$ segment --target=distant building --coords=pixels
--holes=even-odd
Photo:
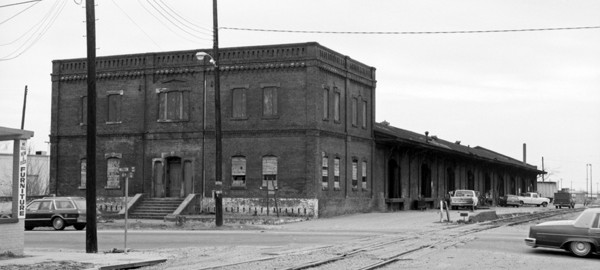
[[[50,156],[43,152],[38,152],[34,155],[30,154],[27,157],[27,183],[28,187],[27,191],[27,195],[32,196],[48,195],[49,177],[50,167],[49,169]],[[5,196],[12,196],[12,168],[13,154],[0,153],[0,197]]]
[[[97,59],[97,121],[98,125],[97,188],[99,196],[115,197],[124,195],[123,183],[118,174],[119,167],[136,167],[129,194],[143,193],[148,197],[185,197],[194,193],[208,202],[214,190],[223,189],[225,206],[234,209],[264,207],[267,182],[274,181],[279,202],[289,211],[304,209],[313,215],[336,215],[345,213],[392,209],[410,209],[413,202],[421,197],[435,207],[450,189],[471,188],[496,196],[509,192],[535,190],[536,177],[541,171],[532,166],[480,147],[471,148],[403,130],[375,122],[375,69],[316,43],[301,43],[264,46],[225,48],[220,51],[223,146],[223,180],[214,180],[214,153],[215,149],[213,65],[195,58],[196,50],[101,57]],[[86,159],[86,59],[53,60],[50,193],[60,195],[84,195]]]

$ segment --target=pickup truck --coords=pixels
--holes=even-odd
[[[574,208],[575,204],[575,199],[574,194],[573,194],[569,192],[564,192],[560,191],[562,192],[556,192],[554,195],[554,200],[553,205],[554,203],[555,208],[561,208],[563,207]]]
[[[479,201],[478,196],[478,192],[471,190],[456,190],[450,193],[450,209],[457,209],[460,207],[467,207],[474,211],[477,207]]]
[[[538,193],[532,192],[527,192],[522,194],[522,196],[518,196],[518,198],[522,205],[533,205],[547,207],[550,202],[550,199],[543,197],[541,197]]]

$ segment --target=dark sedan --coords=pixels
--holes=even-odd
[[[525,243],[529,246],[538,247],[564,249],[577,256],[583,257],[588,255],[592,252],[600,252],[600,208],[590,208],[581,213],[575,220],[565,220],[544,222],[530,227],[529,237],[525,239]]]
[[[36,227],[52,227],[56,230],[62,230],[67,226],[72,226],[77,230],[81,230],[85,228],[86,224],[86,203],[85,198],[79,197],[43,197],[45,198],[35,200],[29,203],[26,209],[25,226],[25,230],[31,230]]]

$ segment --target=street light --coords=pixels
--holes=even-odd
[[[221,189],[222,181],[222,145],[221,122],[220,93],[220,74],[217,60],[209,54],[205,52],[196,52],[196,58],[202,62],[207,57],[209,57],[209,61],[215,68],[214,73],[215,77],[214,80],[215,124],[215,183],[218,187],[214,194],[215,204],[215,211],[216,217],[215,216],[216,226],[220,226],[223,224],[222,209],[222,193]],[[206,93],[206,86],[204,90]],[[219,53],[217,51],[215,55]]]

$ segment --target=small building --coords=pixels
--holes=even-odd
[[[197,198],[200,203],[195,211],[209,211],[213,192],[222,190],[226,211],[262,215],[277,202],[278,211],[295,215],[326,216],[378,210],[409,209],[412,202],[424,197],[433,207],[452,188],[471,187],[498,195],[510,190],[535,190],[536,168],[485,149],[448,144],[375,122],[376,86],[375,68],[314,42],[260,46],[224,48],[220,51],[223,179],[215,179],[214,67],[209,61],[196,59],[195,54],[200,51],[211,54],[211,50],[192,50],[101,57],[97,59],[97,192],[100,197],[124,196],[124,182],[119,177],[119,167],[136,167],[127,195],[142,194],[146,198]],[[87,94],[86,87],[86,59],[53,60],[52,83],[52,101],[50,194],[81,196],[85,194]]]
[[[0,254],[6,254],[23,255],[24,251],[24,222],[26,206],[27,162],[27,140],[33,136],[33,132],[31,131],[0,127],[0,141],[13,141],[12,162],[12,199],[11,212],[8,214],[3,214],[0,218],[0,231],[3,231],[0,235]]]

